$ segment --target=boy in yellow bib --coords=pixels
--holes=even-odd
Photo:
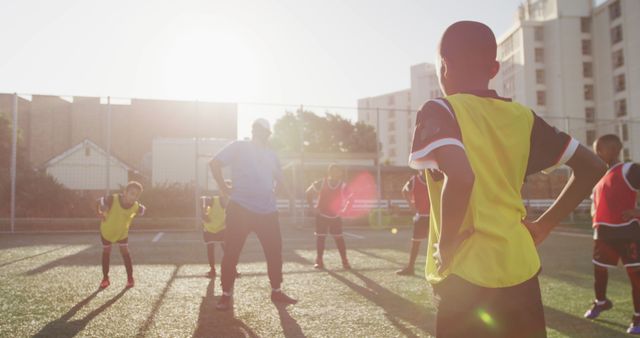
[[[103,245],[102,262],[103,279],[100,285],[101,289],[108,287],[110,283],[108,275],[109,271],[111,247],[113,243],[118,243],[119,247],[125,266],[127,274],[127,281],[126,288],[134,287],[134,282],[132,270],[132,263],[128,247],[128,236],[129,228],[134,217],[143,215],[145,211],[145,207],[137,201],[143,190],[142,184],[131,180],[127,185],[123,193],[115,194],[103,197],[98,200],[97,211],[102,218],[100,227],[101,239]]]
[[[218,243],[224,252],[224,237],[226,225],[225,224],[225,209],[229,200],[221,196],[216,196],[212,197],[206,196],[202,196],[202,211],[203,237],[207,250],[207,256],[210,269],[206,276],[210,278],[215,278],[216,274],[215,263],[215,244]],[[236,270],[236,278],[239,274]]]
[[[415,169],[429,169],[427,183],[431,205],[430,231],[425,275],[439,298],[436,317],[436,337],[546,337],[546,329],[538,279],[541,264],[535,246],[547,237],[550,231],[586,197],[605,170],[604,164],[590,151],[568,135],[553,128],[528,108],[498,95],[488,88],[489,82],[498,72],[500,66],[496,59],[497,46],[494,34],[485,24],[469,21],[460,21],[447,28],[439,42],[438,75],[445,97],[428,101],[418,113],[409,165]],[[526,176],[565,163],[573,169],[572,177],[554,204],[535,222],[524,225],[525,211],[520,192]],[[441,172],[444,178],[439,181],[433,171]]]

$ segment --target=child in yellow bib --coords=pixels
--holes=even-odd
[[[460,21],[447,28],[440,41],[437,69],[442,90],[446,96],[426,102],[418,113],[409,165],[415,169],[428,169],[427,183],[431,205],[430,231],[425,275],[439,298],[436,317],[436,337],[547,337],[538,277],[541,265],[535,246],[587,196],[604,171],[604,165],[596,156],[568,135],[550,126],[527,107],[500,96],[489,88],[489,82],[499,71],[495,36],[489,27],[478,22]],[[526,176],[544,170],[550,170],[565,163],[573,169],[573,176],[555,203],[535,222],[523,224],[526,213],[520,192]]]
[[[228,200],[222,197],[218,196],[211,197],[207,196],[201,196],[202,206],[202,211],[201,209],[203,232],[203,237],[207,251],[207,256],[210,269],[205,275],[210,278],[215,278],[216,274],[215,265],[215,244],[218,243],[224,252],[225,215],[225,210]],[[235,275],[238,275],[237,270]]]
[[[145,207],[137,201],[143,189],[140,183],[132,181],[128,183],[123,193],[103,197],[98,200],[97,212],[102,218],[100,226],[101,239],[103,246],[102,261],[103,279],[99,288],[107,288],[110,284],[108,275],[109,271],[111,247],[112,243],[118,243],[125,266],[127,274],[127,287],[133,287],[134,283],[131,258],[128,249],[128,234],[129,228],[134,217],[143,215],[145,211]]]

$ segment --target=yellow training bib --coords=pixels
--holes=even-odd
[[[458,249],[448,270],[443,274],[438,273],[433,255],[434,251],[433,245],[440,240],[442,181],[436,182],[427,172],[428,187],[431,204],[430,232],[426,268],[427,281],[437,284],[449,274],[454,274],[476,285],[493,288],[513,286],[532,278],[540,269],[540,260],[531,236],[521,221],[526,214],[521,195],[521,188],[524,182],[530,150],[530,139],[535,117],[530,109],[514,102],[468,94],[456,94],[445,98],[452,107],[461,132],[466,154],[475,175],[475,182],[461,230],[474,228],[474,232]]]
[[[121,205],[118,194],[113,194],[113,201],[110,209],[106,214],[106,219],[101,222],[100,230],[103,238],[113,243],[124,239],[128,237],[128,231],[134,217],[137,215],[139,207],[139,203],[135,202],[132,207],[128,209],[124,209]]]
[[[212,206],[207,206],[204,214],[208,217],[209,221],[203,222],[203,226],[205,230],[211,233],[217,233],[224,229],[225,229],[225,211],[218,196],[214,196],[212,202]]]

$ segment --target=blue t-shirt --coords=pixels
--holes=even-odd
[[[251,141],[234,141],[223,148],[213,159],[220,161],[225,166],[230,166],[232,174],[232,190],[230,199],[245,208],[253,212],[263,214],[273,213],[277,211],[276,205],[275,186],[277,180],[282,178],[282,173],[279,160],[275,152],[268,148],[255,144]]]

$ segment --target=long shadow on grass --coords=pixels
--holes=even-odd
[[[365,283],[366,287],[361,286],[336,273],[328,270],[327,273],[381,308],[385,310],[388,316],[402,320],[410,323],[424,332],[431,335],[435,335],[434,320],[434,315],[429,311],[423,307],[418,305],[411,301],[399,296],[367,277],[356,271],[351,270],[351,273]],[[400,331],[407,332],[407,328],[398,326],[394,324]],[[399,324],[396,320],[391,322]]]
[[[206,295],[202,299],[200,306],[197,326],[192,337],[259,337],[243,322],[235,318],[233,310],[225,311],[219,311],[215,309],[215,304],[219,298],[214,296],[215,284],[215,279],[211,279],[208,285]]]
[[[365,251],[361,249],[352,249],[352,250],[360,253],[367,256],[378,259],[386,261],[399,266],[402,267],[403,265],[403,263],[401,263],[395,260],[393,260],[383,256],[371,253],[372,252]]]
[[[287,309],[287,305],[279,303],[275,305],[278,311],[281,324],[283,331],[284,336],[288,338],[291,337],[306,337],[301,328],[297,322],[289,313]]]
[[[50,253],[56,251],[64,249],[70,246],[66,245],[61,247],[48,250],[39,253],[24,257],[0,263],[0,267],[2,267],[16,263],[21,261],[26,260]]]
[[[144,336],[149,328],[153,322],[154,318],[163,302],[166,295],[171,285],[177,277],[177,273],[181,265],[176,265],[169,279],[166,283],[163,289],[153,305],[151,312],[139,330],[137,336]]]
[[[92,311],[81,319],[77,320],[69,321],[78,311],[89,303],[100,291],[96,291],[91,294],[74,306],[66,313],[58,319],[49,323],[32,337],[74,337],[88,325],[93,319],[120,299],[125,294],[128,289],[123,289],[119,293],[99,307]]]

